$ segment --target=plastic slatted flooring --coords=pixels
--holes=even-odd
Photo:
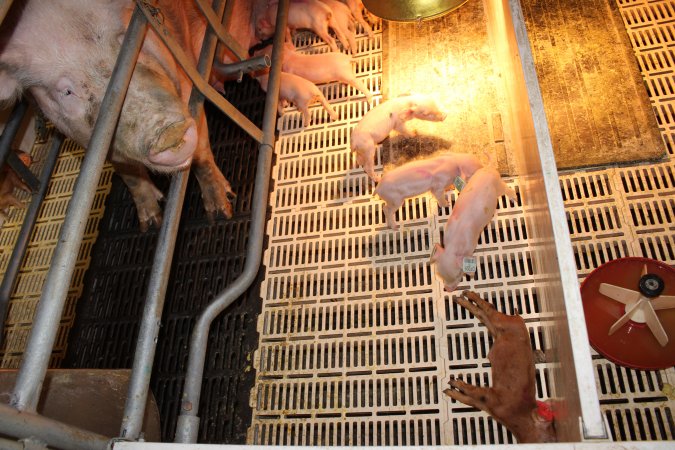
[[[34,314],[43,290],[43,286],[58,239],[60,230],[85,151],[69,139],[61,145],[59,160],[54,169],[43,204],[39,212],[18,277],[15,288],[10,298],[4,336],[0,350],[0,369],[14,369],[19,367],[31,328]],[[89,265],[92,248],[98,235],[99,222],[103,216],[105,199],[111,188],[112,168],[108,165],[103,169],[78,255],[76,264],[50,360],[50,367],[59,367],[66,354],[69,331],[74,323],[76,304],[82,293],[84,276]],[[0,224],[0,274],[4,275],[24,218],[26,209],[11,208],[8,220]],[[48,138],[46,142],[34,144],[32,155],[35,162],[30,168],[35,175],[40,174],[51,142]],[[31,195],[19,191],[19,198],[27,204]]]
[[[403,227],[397,234],[384,227],[380,201],[369,198],[372,188],[360,169],[353,170],[348,148],[349,130],[368,109],[358,92],[344,85],[332,84],[321,88],[340,114],[341,120],[332,124],[320,107],[312,108],[314,124],[301,134],[299,114],[290,111],[281,120],[269,232],[270,247],[265,256],[268,278],[263,284],[264,310],[259,319],[260,343],[255,329],[259,295],[252,289],[218,320],[212,332],[202,403],[201,442],[242,443],[248,424],[248,386],[253,386],[252,351],[259,346],[255,359],[258,381],[250,396],[255,412],[248,438],[250,443],[345,444],[389,444],[496,443],[513,441],[506,431],[484,414],[448,400],[441,392],[450,373],[486,384],[490,381],[486,356],[490,345],[483,328],[456,308],[435,280],[426,261],[451,209],[439,210],[431,197],[412,198],[398,214]],[[187,343],[196,311],[234,278],[242,266],[256,149],[219,117],[209,122],[214,153],[238,193],[236,218],[207,225],[197,190],[191,181],[169,289],[152,386],[161,406],[164,439],[171,440],[182,386]],[[675,264],[674,234],[675,168],[671,163],[562,174],[561,181],[580,279],[603,262],[622,256],[648,256]],[[131,200],[118,179],[108,202],[69,349],[68,365],[80,367],[130,367],[156,233],[139,234]],[[529,281],[535,277],[527,250],[528,234],[520,207],[503,203],[476,250],[480,262],[476,279],[462,285],[483,293],[502,311],[522,313],[528,322],[534,347],[545,351],[546,316],[539,309],[538,294]],[[624,369],[594,354],[599,396],[615,440],[674,439],[673,404],[662,392],[664,383],[675,384],[674,370],[647,372]],[[672,1],[619,1],[671,157],[674,137],[672,25],[675,8]],[[17,367],[42,282],[33,278],[46,273],[52,250],[38,244],[53,243],[82,154],[73,150],[62,157],[53,180],[55,197],[45,205],[45,239],[40,231],[22,272],[25,297],[12,302],[8,328],[17,330],[3,356],[3,367]],[[381,39],[372,42],[360,35],[356,70],[376,95],[381,91]],[[251,98],[255,88],[248,84],[231,92],[234,101],[259,120],[261,101]],[[74,311],[70,302],[51,365],[60,365]],[[12,246],[18,215],[2,228],[3,259]],[[538,395],[547,398],[550,367],[538,363]],[[82,267],[70,291],[79,296],[91,243],[84,246]],[[298,44],[310,51],[327,50],[308,37]],[[109,174],[101,185],[102,192],[110,185]],[[94,210],[101,218],[103,200]]]
[[[151,384],[160,409],[163,441],[172,441],[182,392],[190,334],[197,316],[211,300],[237,278],[244,265],[258,148],[257,143],[214,108],[207,107],[210,138],[216,161],[237,194],[234,204],[235,216],[231,219],[218,218],[213,225],[206,219],[199,187],[194,177],[190,177],[172,266]],[[76,323],[71,335],[66,366],[96,368],[131,368],[140,319],[146,294],[158,231],[140,232],[133,202],[125,185],[115,176],[85,284],[84,294],[80,300]],[[249,419],[248,392],[253,383],[251,356],[257,341],[255,322],[259,309],[259,283],[255,283],[228,310],[214,321],[209,338],[209,348],[200,407],[201,427],[199,433],[199,442],[244,443]],[[227,84],[226,97],[255,123],[261,124],[265,97],[257,83],[247,77],[242,84]],[[166,193],[169,179],[163,178],[159,187]]]
[[[369,108],[361,94],[343,85],[332,84],[321,88],[341,118],[331,123],[321,107],[312,108],[312,125],[302,130],[299,112],[290,108],[280,121],[271,218],[268,225],[269,247],[263,260],[268,272],[261,288],[263,310],[258,323],[261,341],[255,356],[256,384],[250,396],[254,413],[247,443],[286,445],[409,445],[513,443],[510,433],[486,414],[451,400],[441,393],[451,374],[481,385],[491,384],[487,355],[491,342],[484,327],[453,303],[441,287],[428,262],[433,244],[440,241],[442,230],[452,208],[440,208],[430,194],[407,200],[397,216],[402,228],[396,233],[385,226],[379,198],[371,196],[373,187],[361,170],[353,166],[349,149],[349,132]],[[567,173],[560,178],[580,281],[598,265],[621,256],[647,256],[675,264],[675,168],[672,163]],[[503,198],[492,222],[483,233],[476,252],[479,266],[475,277],[457,287],[476,290],[506,314],[519,312],[526,319],[533,347],[547,354],[546,332],[550,316],[541,311],[529,245],[529,235],[521,205],[510,205]],[[674,439],[673,402],[662,391],[665,383],[675,384],[674,370],[644,372],[619,367],[594,353],[598,391],[614,440]],[[356,71],[375,94],[374,104],[381,102],[381,34],[372,41],[360,35]],[[549,397],[553,363],[537,363],[537,395],[542,399]],[[323,52],[327,46],[309,36],[297,43],[302,52]],[[672,2],[650,2],[649,7],[673,12]],[[671,157],[673,136],[670,125],[663,128]],[[630,17],[639,6],[621,5],[624,17]],[[663,125],[675,120],[661,115],[658,122]],[[378,149],[376,168],[382,170],[382,158]],[[672,112],[672,91],[669,105],[660,110]],[[507,181],[518,189],[518,178]],[[670,56],[666,43],[660,50]],[[456,193],[449,193],[452,206]]]

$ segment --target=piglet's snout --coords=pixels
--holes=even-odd
[[[172,169],[181,169],[188,165],[197,146],[197,132],[195,123],[193,119],[189,119],[175,122],[163,128],[160,132],[148,155],[149,162],[159,168]]]

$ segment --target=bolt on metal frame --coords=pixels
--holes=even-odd
[[[252,234],[249,244],[246,272],[256,273],[260,264],[274,137],[283,33],[275,33],[274,60],[266,100],[263,132],[207,84],[202,75],[210,72],[216,41],[208,27],[199,63],[199,72],[191,66],[187,57],[162,30],[162,26],[153,16],[148,4],[138,0],[125,35],[78,178],[76,182],[42,294],[11,398],[11,405],[0,405],[0,433],[19,438],[36,437],[48,444],[69,448],[108,448],[109,438],[45,418],[36,413],[36,409],[76,260],[77,254],[94,194],[115,130],[127,90],[147,29],[149,20],[193,82],[194,88],[188,105],[194,115],[202,109],[203,94],[245,131],[261,143],[254,198]],[[188,175],[185,171],[173,178],[165,211],[166,219],[162,227],[149,287],[150,296],[145,307],[121,433],[125,439],[137,439],[142,425],[142,413],[145,403],[163,302]],[[229,20],[232,9],[230,1],[223,9],[222,0],[214,0],[214,7]],[[236,287],[226,292],[234,292],[240,285],[244,291],[254,278],[241,276]],[[282,0],[279,15],[284,23],[289,0]],[[0,6],[0,12],[6,12],[11,2],[5,1]],[[219,29],[215,32],[218,37],[230,35]],[[216,13],[211,10],[205,15],[212,18]],[[256,60],[251,65],[260,66],[261,62]]]

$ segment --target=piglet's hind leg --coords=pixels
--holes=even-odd
[[[449,382],[450,388],[443,391],[448,396],[460,402],[481,410],[486,410],[486,401],[490,394],[490,389],[471,385],[457,379],[450,379]]]

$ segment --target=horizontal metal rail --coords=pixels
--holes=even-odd
[[[52,447],[74,450],[105,450],[109,448],[110,438],[61,423],[55,420],[36,414],[19,411],[0,402],[0,435],[11,436],[19,438],[37,438]]]
[[[58,328],[81,242],[100,176],[111,143],[133,71],[144,40],[147,24],[142,14],[136,8],[124,38],[118,58],[100,108],[100,112],[68,206],[55,251],[50,266],[17,377],[10,404],[20,411],[35,412]],[[0,414],[0,423],[5,418]]]
[[[199,422],[198,412],[209,330],[213,320],[252,284],[260,268],[267,208],[275,131],[284,37],[289,0],[280,0],[278,9],[272,56],[272,63],[263,119],[263,140],[259,148],[258,164],[256,173],[252,203],[251,222],[245,265],[241,275],[213,300],[203,312],[196,323],[191,337],[186,377],[181,404],[181,410],[176,429],[175,442],[192,443],[197,441]]]
[[[14,288],[21,265],[26,252],[32,231],[37,220],[38,214],[44,200],[52,173],[53,172],[64,137],[59,133],[55,132],[52,137],[51,144],[49,149],[40,175],[38,191],[32,197],[30,205],[26,212],[22,226],[20,230],[1,283],[0,284],[0,344],[4,333],[4,329],[8,306],[11,294]]]
[[[157,10],[146,2],[142,0],[136,0],[137,4],[142,11],[148,21],[153,28],[198,90],[225,114],[239,126],[248,134],[258,142],[262,142],[263,136],[263,132],[236,108],[213,88],[208,83],[199,73],[183,50],[170,35],[170,33],[162,23],[158,17]]]

